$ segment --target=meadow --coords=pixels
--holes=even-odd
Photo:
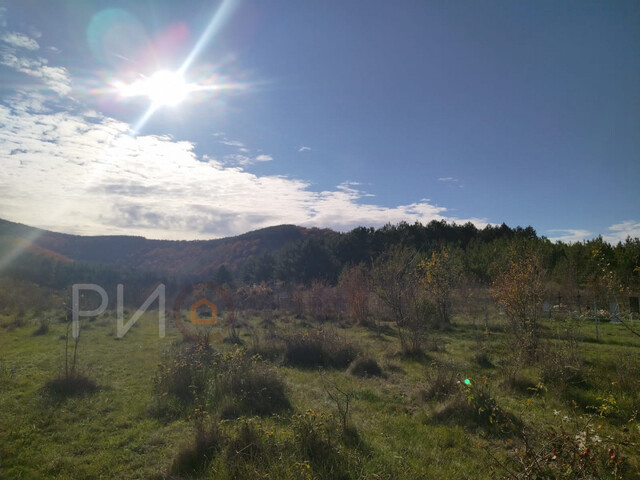
[[[558,478],[640,478],[640,424],[636,418],[640,404],[640,340],[620,325],[601,323],[597,341],[593,321],[567,318],[545,320],[542,331],[545,353],[539,361],[515,368],[502,316],[492,311],[488,323],[469,316],[457,315],[451,329],[430,332],[425,354],[411,357],[401,354],[393,327],[383,322],[374,328],[347,324],[328,324],[273,311],[240,313],[236,338],[224,326],[214,330],[206,347],[186,341],[169,322],[165,339],[158,336],[157,316],[148,312],[122,339],[116,336],[114,313],[85,321],[78,346],[78,372],[95,382],[97,388],[75,392],[55,392],[45,386],[64,373],[66,317],[52,314],[45,329],[37,319],[25,319],[17,327],[10,317],[3,317],[0,339],[0,413],[1,477],[6,479],[191,478],[534,478],[534,474]],[[204,380],[228,378],[219,396],[207,388],[194,394],[196,376],[208,371],[206,363],[225,365]],[[283,384],[282,401],[270,397],[272,383]],[[174,382],[191,372],[191,381],[181,387]],[[245,379],[259,390],[245,390]],[[178,368],[177,377],[166,373]]]

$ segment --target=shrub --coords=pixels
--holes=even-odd
[[[519,373],[514,374],[506,376],[501,386],[508,387],[511,391],[525,395],[529,394],[529,395],[535,392],[540,392],[543,385],[537,384],[528,378]]]
[[[37,336],[44,335],[49,332],[49,324],[50,322],[48,318],[41,318],[38,323],[39,323],[38,327],[32,334],[33,336]]]
[[[455,366],[450,363],[433,363],[426,371],[425,375],[426,379],[426,385],[422,392],[422,396],[424,400],[442,399],[458,392],[459,388],[459,383]]]
[[[640,354],[636,354],[626,353],[615,362],[616,376],[616,384],[621,392],[640,392]]]
[[[231,405],[235,405],[235,411],[242,415],[255,415],[264,416],[289,410],[291,405],[286,393],[286,387],[283,379],[278,376],[273,368],[255,358],[250,358],[238,351],[218,357],[220,362],[216,362],[215,374],[210,385],[208,403],[213,402],[217,404],[226,400],[227,409]]]
[[[277,361],[281,360],[284,352],[284,346],[276,330],[275,324],[272,321],[271,324],[267,324],[263,327],[267,330],[263,335],[258,330],[254,328],[251,329],[251,344],[247,349],[247,354],[251,356],[259,356],[262,360]]]
[[[502,307],[507,316],[511,337],[515,347],[523,351],[529,359],[535,358],[538,352],[540,330],[538,314],[544,291],[543,274],[539,258],[534,254],[523,254],[510,261],[506,269],[500,273],[494,281],[491,290],[491,294]]]
[[[330,479],[345,480],[357,477],[361,472],[359,466],[363,460],[358,451],[346,447],[340,426],[331,415],[309,411],[305,414],[292,416],[291,421],[280,425],[282,435],[274,435],[273,425],[265,426],[259,418],[242,418],[235,422],[207,423],[200,414],[196,420],[194,440],[179,450],[167,474],[158,476],[162,478],[197,478],[201,477],[227,479],[260,480],[268,478],[299,479]]]
[[[439,423],[461,425],[471,428],[480,428],[491,434],[517,434],[522,429],[522,423],[518,418],[502,409],[490,394],[486,377],[478,382],[468,381],[470,383],[460,382],[458,393],[449,397],[447,403],[433,414],[433,420]]]
[[[296,415],[293,419],[293,427],[295,446],[300,454],[313,468],[314,472],[318,473],[320,478],[324,478],[336,480],[349,479],[349,464],[344,447],[341,441],[343,434],[339,425],[333,418],[324,414],[310,410],[302,415]]]
[[[488,352],[484,348],[473,355],[473,360],[476,364],[482,368],[487,368],[485,369],[493,368],[494,366],[490,359]]]
[[[241,349],[225,354],[216,353],[206,344],[174,345],[166,354],[154,382],[154,398],[150,407],[150,413],[158,418],[171,419],[186,414],[195,407],[201,406],[212,411],[216,411],[224,418],[235,418],[242,415],[267,415],[288,410],[291,406],[287,396],[285,383],[275,370],[255,357],[249,357]]]
[[[577,342],[560,340],[546,345],[541,359],[540,374],[540,379],[543,384],[553,385],[558,393],[562,394],[566,392],[569,387],[583,384],[585,380],[583,374],[583,360],[579,353]]]
[[[172,397],[185,406],[193,403],[196,399],[204,394],[207,384],[210,370],[216,353],[207,343],[183,343],[172,345],[168,351],[163,354],[163,360],[154,380],[154,389],[157,394],[166,397],[169,401]]]
[[[366,281],[365,271],[363,265],[358,265],[349,268],[345,268],[340,277],[339,282],[339,286],[345,293],[347,304],[347,310],[350,318],[360,325],[367,325],[370,313],[369,302],[369,290]]]
[[[427,296],[427,292],[419,284],[416,268],[417,251],[398,246],[380,255],[374,260],[368,277],[369,287],[382,306],[386,309],[395,325],[397,333],[403,353],[413,356],[422,351],[424,342],[427,336],[428,328],[434,315],[435,308]]]
[[[349,371],[352,375],[360,377],[382,376],[383,372],[380,366],[374,357],[367,356],[365,357],[360,357],[353,361],[350,366]]]
[[[265,436],[263,430],[250,419],[243,419],[238,426],[236,434],[229,442],[227,450],[227,461],[229,464],[255,462],[264,459],[266,453]]]
[[[612,436],[601,437],[589,416],[574,417],[560,416],[558,411],[553,424],[543,429],[523,428],[521,441],[515,443],[507,462],[499,460],[487,450],[495,465],[506,474],[500,478],[507,480],[546,478],[560,478],[570,480],[597,479],[609,478],[614,479],[633,478],[633,472],[625,458],[634,453],[636,448],[637,434],[628,429]]]
[[[257,356],[262,359],[274,362],[277,362],[281,360],[284,354],[284,345],[279,342],[270,342],[266,343],[257,343],[253,345],[247,349],[247,354],[251,356]]]
[[[317,330],[307,332],[294,334],[285,338],[285,343],[284,362],[288,365],[303,367],[322,367],[345,368],[354,360],[358,353],[355,347],[351,342],[342,340],[334,333],[324,330]]]
[[[173,462],[171,468],[172,474],[185,475],[198,475],[203,473],[206,468],[213,460],[215,456],[220,450],[224,441],[224,437],[219,427],[215,424],[206,427],[200,422],[196,422],[194,443],[182,448]]]
[[[27,322],[26,321],[26,314],[25,309],[21,307],[18,311],[13,317],[11,321],[6,325],[10,331],[16,328],[20,328],[25,326]]]
[[[324,282],[314,281],[305,293],[303,297],[305,313],[314,319],[323,322],[333,320],[339,318],[342,307],[343,300],[338,289],[329,285]]]

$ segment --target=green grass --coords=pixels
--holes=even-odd
[[[274,432],[263,448],[279,452],[283,461],[292,463],[277,474],[272,456],[254,469],[272,472],[263,478],[323,478],[324,467],[306,463],[302,453],[295,451],[295,416],[310,410],[338,416],[337,406],[328,393],[334,387],[353,393],[348,420],[357,428],[359,444],[335,444],[348,461],[347,478],[498,478],[503,474],[496,462],[511,457],[516,436],[492,434],[486,427],[434,422],[435,412],[446,407],[447,399],[425,400],[421,393],[427,380],[426,370],[437,364],[453,365],[459,378],[479,382],[485,377],[490,394],[500,407],[529,425],[543,428],[564,416],[592,414],[601,437],[616,436],[625,428],[637,437],[640,433],[637,419],[629,422],[634,409],[640,408],[639,390],[640,380],[626,377],[633,374],[635,356],[640,356],[640,338],[630,336],[621,325],[600,324],[600,341],[596,343],[593,323],[579,325],[580,347],[584,360],[585,383],[557,393],[552,386],[537,390],[503,388],[504,368],[482,368],[473,358],[481,343],[495,366],[509,354],[501,317],[492,318],[488,335],[468,318],[456,318],[452,331],[434,333],[445,348],[428,352],[424,359],[405,359],[398,353],[399,341],[392,335],[381,335],[361,327],[335,329],[339,336],[351,340],[363,354],[375,358],[383,371],[383,377],[357,377],[340,367],[322,371],[285,366],[275,359],[276,369],[285,378],[293,412],[261,419],[256,432]],[[153,396],[153,383],[163,351],[181,337],[168,321],[166,339],[158,338],[157,317],[149,313],[120,340],[115,335],[115,318],[109,315],[85,323],[79,347],[79,364],[82,372],[96,381],[99,391],[69,398],[50,398],[43,389],[46,382],[63,372],[65,325],[53,321],[45,334],[33,336],[39,324],[31,318],[24,327],[0,328],[0,478],[15,479],[125,478],[130,479],[165,478],[183,447],[194,442],[194,421],[183,417],[167,423],[151,416],[148,411]],[[226,455],[230,456],[245,419],[222,422],[227,436]],[[233,478],[228,462],[218,458],[204,472],[205,478]],[[638,478],[640,455],[631,448],[624,452],[629,478]],[[278,334],[290,334],[302,330],[298,321],[283,316],[275,322]],[[252,334],[263,333],[259,318],[249,318],[252,329],[240,328],[241,337],[249,347]],[[539,365],[524,367],[518,375],[535,386],[539,380]],[[589,406],[597,407],[609,393],[614,396],[615,408],[603,417]],[[227,331],[211,340],[217,351],[231,351],[237,347],[221,342]],[[558,324],[550,320],[545,331],[546,341],[555,342]],[[626,357],[628,366],[615,368]],[[0,324],[7,324],[11,319],[3,318]]]

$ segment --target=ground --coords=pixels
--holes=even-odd
[[[600,341],[595,340],[595,325],[587,319],[574,324],[573,332],[583,363],[580,383],[561,387],[542,382],[540,362],[517,370],[509,384],[510,371],[505,360],[511,356],[503,317],[492,314],[487,330],[483,319],[458,314],[451,329],[431,332],[424,357],[402,357],[391,324],[385,324],[381,335],[371,328],[342,324],[321,324],[283,314],[269,313],[268,329],[281,337],[318,327],[332,330],[343,342],[351,342],[362,353],[374,357],[384,372],[382,377],[358,377],[343,369],[296,368],[274,360],[274,367],[284,377],[293,408],[290,413],[258,420],[261,431],[275,431],[275,438],[288,438],[291,416],[311,411],[339,417],[338,405],[329,395],[334,387],[353,394],[348,419],[358,432],[358,444],[346,448],[357,460],[347,473],[350,478],[498,478],[517,474],[518,454],[515,449],[524,443],[517,431],[509,431],[446,414],[456,394],[475,407],[473,396],[480,389],[491,396],[500,410],[539,432],[561,428],[563,420],[573,439],[580,433],[571,429],[580,422],[588,422],[606,452],[611,445],[623,459],[626,478],[640,478],[638,444],[640,425],[634,414],[639,406],[640,338],[631,335],[622,325],[600,324]],[[13,325],[11,316],[0,317],[0,477],[7,479],[167,478],[180,449],[194,440],[194,419],[187,416],[171,421],[157,419],[148,412],[154,393],[154,379],[164,350],[182,337],[168,322],[166,338],[158,337],[157,316],[146,314],[122,339],[115,336],[115,314],[102,315],[83,324],[77,365],[100,386],[97,392],[66,398],[54,398],[44,390],[45,383],[64,371],[66,325],[60,312],[49,312],[50,323],[45,332],[34,336],[40,318],[28,318],[21,327]],[[258,336],[265,345],[265,323],[259,314],[242,314],[239,332],[246,348],[254,347]],[[443,368],[461,383],[441,395],[429,399],[428,391],[438,370]],[[542,336],[547,345],[564,345],[565,321],[551,320],[545,322]],[[211,345],[218,351],[233,351],[238,346],[221,340],[230,333],[221,326],[220,335],[212,335]],[[612,462],[604,459],[606,478],[616,478]],[[481,365],[475,354],[486,350],[489,363]],[[303,462],[312,478],[325,477]],[[204,477],[217,478],[212,472],[205,472]],[[464,379],[470,379],[471,388],[464,386]]]

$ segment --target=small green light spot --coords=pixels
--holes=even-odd
[[[470,385],[471,383],[472,382],[468,379],[465,379],[464,381],[465,385]]]

